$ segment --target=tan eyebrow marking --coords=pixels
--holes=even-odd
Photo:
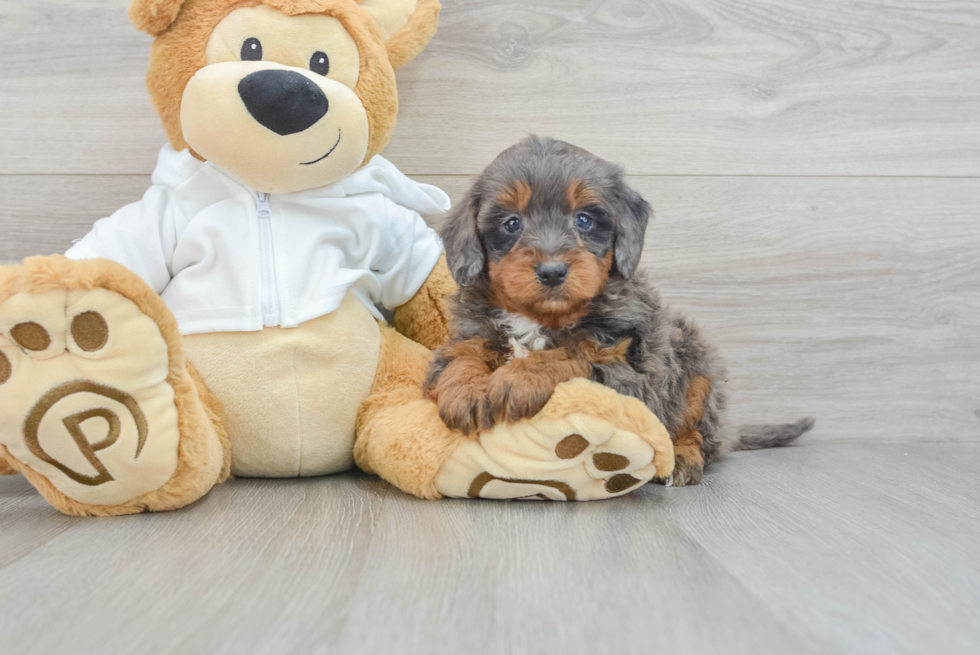
[[[526,182],[518,180],[511,185],[501,189],[497,196],[497,204],[501,207],[519,213],[526,213],[532,194],[532,189]]]
[[[566,193],[566,200],[569,210],[574,211],[601,202],[602,198],[600,194],[581,179],[575,179],[570,184]]]

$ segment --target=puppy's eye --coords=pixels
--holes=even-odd
[[[521,220],[516,217],[511,217],[504,223],[504,227],[507,232],[513,234],[520,230],[522,226]]]
[[[329,58],[326,53],[319,51],[312,56],[310,63],[310,70],[315,73],[325,76],[328,75],[330,68],[330,63]]]
[[[579,230],[584,231],[588,231],[593,228],[595,223],[593,218],[589,215],[585,213],[579,213],[576,218],[576,226]]]
[[[260,61],[263,57],[263,48],[259,39],[253,37],[246,39],[241,50],[241,61]]]

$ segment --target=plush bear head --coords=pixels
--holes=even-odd
[[[155,37],[146,84],[170,141],[176,150],[189,149],[197,158],[210,161],[256,191],[271,193],[291,193],[328,185],[352,173],[385,147],[395,124],[398,105],[394,69],[407,63],[423,50],[436,30],[440,8],[438,0],[133,0],[129,14],[137,27]]]

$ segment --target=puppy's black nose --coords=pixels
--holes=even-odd
[[[327,97],[317,85],[305,76],[295,71],[279,70],[263,70],[250,74],[241,80],[238,87],[239,94],[251,116],[261,125],[282,136],[303,132],[315,124],[327,113],[329,106]]]
[[[539,281],[543,284],[550,287],[557,287],[564,283],[568,273],[569,267],[567,263],[559,261],[548,261],[538,265],[536,269],[536,274]]]

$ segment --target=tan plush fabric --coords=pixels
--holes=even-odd
[[[337,311],[292,329],[268,328],[261,331],[190,335],[184,338],[188,357],[224,408],[225,423],[232,449],[231,473],[245,477],[299,477],[325,475],[353,467],[354,432],[358,406],[371,391],[379,361],[380,333],[376,320],[357,299],[349,294]]]
[[[431,351],[385,326],[382,330],[381,353],[376,381],[371,395],[361,405],[354,453],[358,466],[366,472],[376,474],[402,490],[422,498],[433,499],[441,497],[435,485],[436,476],[449,457],[462,435],[449,430],[440,419],[436,405],[422,396],[421,390],[431,357]]]
[[[306,71],[300,73],[323,91],[329,102],[330,109],[322,119],[304,132],[283,137],[258,124],[248,111],[237,91],[239,82],[256,68],[253,62],[230,62],[207,67],[198,72],[186,86],[181,107],[181,123],[184,137],[197,154],[222,169],[233,173],[236,179],[251,189],[274,194],[296,193],[344,178],[362,165],[370,138],[368,120],[363,105],[354,91],[337,81]],[[263,62],[262,70],[293,70],[270,62]],[[320,159],[332,149],[330,156],[314,165],[299,165]]]
[[[579,500],[597,500],[619,496],[634,490],[654,477],[666,477],[673,469],[673,449],[667,430],[646,407],[636,399],[620,396],[608,388],[579,378],[558,386],[550,402],[535,418],[508,425],[500,425],[474,439],[461,440],[436,479],[436,488],[444,496],[465,498]]]
[[[231,448],[230,439],[227,432],[224,407],[215,395],[207,386],[199,372],[189,361],[185,363],[189,375],[197,388],[198,394],[205,413],[213,427],[214,432],[217,438],[221,453],[221,469],[218,475],[218,484],[231,478]],[[212,443],[211,450],[216,450]]]
[[[0,426],[24,426],[21,434],[0,437],[15,458],[47,477],[58,490],[79,502],[98,505],[116,505],[164,486],[176,470],[179,435],[173,389],[167,384],[168,363],[167,346],[156,325],[130,301],[104,289],[84,291],[54,291],[43,294],[20,293],[9,298],[0,311],[0,348],[12,363],[15,377],[0,390]],[[92,353],[80,349],[67,326],[72,317],[91,312],[101,316],[110,328],[106,345]],[[9,340],[11,326],[29,318],[51,336],[49,348],[35,355],[20,349]],[[92,443],[97,450],[89,452]]]
[[[432,351],[449,338],[449,298],[458,288],[448,268],[444,253],[423,286],[409,302],[396,310],[393,324],[397,331]]]
[[[0,475],[16,475],[17,471],[11,466],[6,463],[0,454]]]
[[[133,0],[129,10],[130,19],[138,29],[155,37],[167,30],[176,17],[184,0]]]
[[[144,471],[168,469],[173,472],[159,487],[113,505],[117,497],[110,494],[104,499],[75,499],[78,490],[58,481],[69,493],[57,488],[53,472],[49,476],[11,454],[7,447],[24,448],[22,424],[41,398],[33,398],[18,374],[19,361],[13,368],[13,374],[0,389],[17,400],[1,403],[14,418],[0,426],[6,445],[0,446],[0,459],[25,476],[53,506],[65,513],[80,516],[107,516],[176,509],[195,501],[225,477],[225,450],[198,388],[187,369],[177,323],[160,298],[134,274],[118,264],[104,260],[71,261],[61,256],[28,258],[22,266],[0,267],[0,322],[10,320],[4,304],[19,294],[30,293],[48,299],[35,303],[38,325],[50,321],[51,348],[64,347],[68,352],[42,351],[32,364],[51,384],[71,382],[84,376],[99,384],[114,383],[124,392],[141,400],[148,424],[154,425],[134,466],[111,457],[110,447],[95,452],[118,488],[127,487],[135,493],[141,488]],[[70,335],[68,315],[76,310],[104,312],[110,334],[106,348],[113,356],[83,350]],[[152,352],[130,352],[127,335],[154,343]],[[165,385],[153,384],[153,391],[125,386],[145,384],[149,370],[163,376]],[[129,448],[122,421],[132,414],[124,403],[120,413],[120,436],[116,446]],[[64,297],[61,321],[50,310],[54,296]],[[112,341],[118,319],[123,340],[117,350]],[[11,312],[24,320],[24,308],[14,303]],[[159,418],[176,413],[176,421]],[[94,469],[84,472],[93,477],[99,472]],[[84,412],[86,408],[76,407],[72,413]],[[47,444],[42,436],[42,449],[47,453]],[[16,358],[27,354],[6,352]],[[166,397],[174,409],[167,410]],[[157,448],[156,442],[170,447]]]
[[[406,25],[409,19],[416,9],[419,0],[359,0],[360,6],[373,16],[382,34],[383,38],[387,41]]]
[[[256,38],[261,42],[263,60],[299,69],[309,70],[313,52],[328,50],[329,70],[326,77],[352,89],[356,87],[360,69],[360,58],[357,45],[338,19],[319,14],[308,14],[289,16],[266,5],[237,9],[227,16],[210,35],[206,49],[206,62],[208,66],[223,63],[240,62],[243,43],[250,38]]]
[[[411,300],[396,311],[394,323],[396,329],[382,327],[381,354],[372,394],[361,405],[354,453],[357,465],[368,473],[375,473],[404,491],[423,498],[433,499],[441,497],[435,486],[435,478],[462,436],[448,429],[439,417],[437,407],[422,396],[422,387],[432,355],[431,350],[448,338],[448,309],[446,297],[458,288],[450,275],[444,254],[424,285]]]
[[[339,19],[320,14],[287,15],[269,6],[240,7],[224,18],[211,33],[206,48],[206,66],[197,72],[184,87],[180,110],[180,126],[185,140],[199,156],[226,170],[251,189],[271,193],[290,193],[315,188],[347,176],[364,162],[370,138],[366,109],[356,92],[360,71],[360,49]],[[259,124],[251,114],[239,94],[239,84],[251,74],[260,71],[279,70],[301,75],[324,94],[330,110],[315,124],[298,133],[283,136]],[[262,61],[241,61],[241,45],[249,38],[258,38],[262,47]],[[329,73],[325,76],[310,70],[311,54],[323,50],[329,51]]]
[[[415,11],[405,26],[389,39],[386,45],[391,66],[396,70],[407,64],[417,57],[424,49],[437,31],[441,6],[439,0],[418,0]]]

